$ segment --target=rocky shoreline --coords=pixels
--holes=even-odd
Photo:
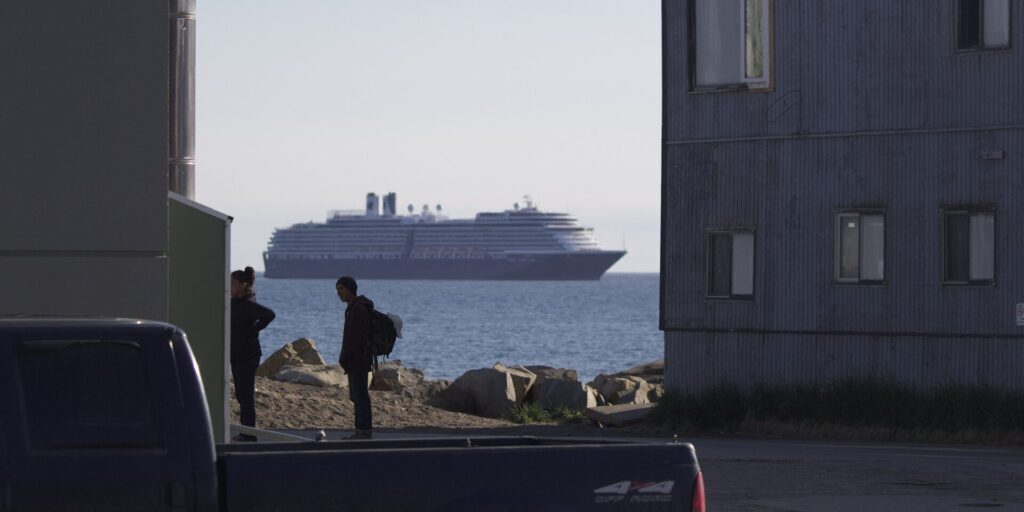
[[[492,367],[470,370],[454,381],[426,379],[420,370],[403,366],[400,360],[384,363],[371,377],[371,397],[375,429],[501,429],[519,426],[508,419],[512,409],[530,404],[545,409],[566,409],[584,412],[595,407],[617,404],[646,404],[656,402],[663,394],[663,365],[661,361],[643,365],[610,375],[600,375],[591,382],[581,383],[574,369],[496,364]],[[350,429],[354,419],[347,388],[348,380],[339,366],[326,364],[311,340],[304,338],[287,344],[266,359],[257,372],[256,387],[257,427],[272,429]],[[238,422],[238,404],[231,399],[232,422]]]

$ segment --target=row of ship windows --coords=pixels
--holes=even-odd
[[[987,207],[942,211],[942,285],[993,285],[995,281],[995,209]],[[886,285],[885,212],[877,210],[846,210],[834,213],[833,283],[842,284]],[[749,228],[711,229],[706,231],[707,264],[706,297],[714,299],[754,299],[754,230]]]
[[[568,240],[517,241],[503,242],[459,241],[424,241],[411,245],[416,248],[453,247],[451,246],[488,248],[505,247],[544,246],[596,246],[597,242],[580,242]],[[308,247],[312,246],[327,247],[359,247],[406,248],[410,244],[398,243],[390,243],[368,240],[273,240],[269,245],[275,247]]]
[[[581,233],[577,234],[567,233],[530,233],[518,234],[514,233],[478,234],[451,234],[417,235],[414,240],[483,240],[487,241],[496,240],[529,240],[561,238],[584,240],[592,239],[592,237]],[[378,240],[400,242],[408,241],[409,237],[399,236],[376,236],[364,233],[338,233],[329,235],[330,239]],[[279,232],[274,235],[274,239],[317,239],[328,238],[327,234],[323,233]]]
[[[380,245],[355,247],[336,244],[311,242],[307,243],[274,244],[270,246],[271,252],[314,251],[349,252],[405,252],[405,246],[393,246],[389,247]],[[549,243],[547,244],[519,244],[480,246],[418,246],[412,249],[412,252],[471,251],[493,251],[526,249],[543,250],[568,250],[594,248],[597,246],[583,245],[573,245],[567,248],[564,244]]]
[[[396,260],[405,259],[401,254],[389,253],[355,253],[351,254],[289,254],[275,255],[273,259],[290,260],[329,260],[334,259],[357,260]],[[485,259],[492,256],[486,253],[468,253],[463,252],[459,253],[422,253],[418,254],[414,253],[409,255],[407,259],[449,259],[468,260]]]
[[[543,224],[500,224],[472,223],[462,224],[451,222],[435,224],[420,224],[404,226],[385,226],[370,224],[353,225],[349,224],[302,224],[275,228],[279,231],[294,231],[310,233],[321,233],[331,231],[364,232],[404,236],[410,233],[418,235],[422,233],[452,233],[533,232],[553,231],[564,232],[592,232],[594,228],[575,225]]]

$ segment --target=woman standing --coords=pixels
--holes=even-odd
[[[275,317],[275,313],[270,309],[255,302],[255,293],[253,288],[255,273],[252,267],[246,267],[245,270],[232,271],[230,292],[231,298],[231,368],[235,386],[235,396],[239,403],[241,425],[255,427],[255,374],[260,362],[262,354],[259,339],[259,331],[265,328]],[[234,441],[256,441],[255,436],[241,434],[233,438]]]

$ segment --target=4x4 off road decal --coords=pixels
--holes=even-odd
[[[619,503],[625,501],[636,503],[651,502],[668,502],[672,500],[671,492],[674,486],[674,480],[656,482],[634,481],[620,481],[594,490],[595,498],[595,503]]]

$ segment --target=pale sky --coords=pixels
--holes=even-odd
[[[301,222],[324,221],[328,209],[362,209],[366,192],[396,192],[400,212],[409,204],[442,204],[450,218],[468,218],[480,211],[502,211],[530,193],[541,210],[570,212],[591,228],[605,248],[630,251],[611,272],[655,272],[659,265],[660,181],[660,2],[653,0],[293,0],[289,2],[203,0],[198,3],[196,200],[234,217],[232,232],[232,268],[263,267],[261,255],[274,228]]]

